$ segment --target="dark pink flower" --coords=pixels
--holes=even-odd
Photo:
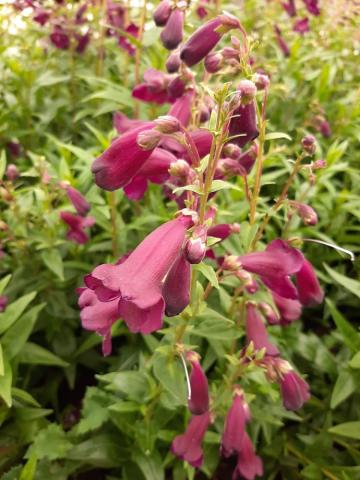
[[[4,312],[6,309],[8,303],[8,299],[7,296],[3,295],[0,295],[0,312]]]
[[[106,302],[118,298],[118,311],[132,332],[150,333],[161,328],[165,309],[165,303],[162,292],[162,283],[177,257],[184,241],[186,229],[190,226],[192,220],[188,217],[179,217],[160,226],[144,239],[122,264],[118,265],[105,264],[96,267],[92,273],[85,278],[86,285],[94,291],[100,300]]]
[[[288,46],[281,33],[281,32],[280,28],[276,25],[275,24],[274,28],[276,39],[278,45],[286,58],[290,56],[290,50]]]
[[[111,2],[107,2],[107,16],[109,24],[119,29],[123,27],[124,21],[124,14],[125,12],[124,7],[118,4]]]
[[[165,26],[160,35],[160,38],[164,47],[170,50],[176,49],[181,42],[183,38],[184,12],[178,8],[174,8],[171,12]]]
[[[302,267],[296,274],[296,282],[300,301],[303,305],[308,306],[319,304],[323,301],[324,293],[321,287],[311,263],[307,260],[305,258]]]
[[[242,148],[244,146],[249,142],[255,139],[259,134],[257,126],[256,110],[255,105],[255,101],[251,101],[249,104],[241,105],[234,111],[233,116],[230,121],[229,130],[229,137],[235,137],[231,139],[231,143],[235,144]]]
[[[256,456],[253,445],[250,438],[246,432],[245,432],[243,440],[243,444],[238,456],[238,460],[235,472],[234,473],[233,479],[236,480],[239,476],[246,480],[254,480],[258,476],[263,476],[263,468],[262,461],[260,457]]]
[[[289,204],[295,209],[297,213],[304,223],[306,225],[310,225],[312,226],[317,224],[318,222],[318,217],[316,212],[311,206],[304,203],[299,202],[295,201],[289,201]]]
[[[70,48],[70,39],[68,34],[60,25],[54,27],[54,29],[50,35],[50,39],[52,43],[56,48],[65,50]]]
[[[73,205],[79,215],[84,216],[82,217],[86,216],[89,211],[91,207],[90,205],[82,194],[76,189],[70,186],[67,186],[66,191],[69,199]]]
[[[246,424],[250,419],[250,413],[248,405],[242,393],[239,388],[235,393],[233,399],[232,404],[226,416],[224,431],[222,436],[221,449],[222,454],[226,457],[229,457],[236,453],[240,452],[243,446],[243,442],[245,433],[245,428]]]
[[[88,288],[82,288],[78,290],[80,294],[78,301],[78,304],[81,309],[80,318],[81,316],[82,327],[87,330],[94,331],[103,337],[103,355],[106,356],[111,353],[111,327],[116,320],[120,318],[118,311],[118,299],[108,302],[103,302],[99,301],[94,291],[93,291]]]
[[[201,415],[208,411],[209,407],[209,400],[208,381],[206,376],[199,362],[199,357],[196,353],[192,352],[188,352],[187,357],[191,364],[192,368],[190,376],[191,396],[188,401],[188,405],[190,412],[194,415]]]
[[[296,299],[298,295],[295,287],[290,280],[289,276],[298,272],[302,267],[304,260],[302,253],[298,250],[289,246],[287,242],[279,239],[271,242],[263,252],[256,252],[243,255],[237,258],[241,265],[245,270],[259,275],[266,286],[280,295],[286,298]]]
[[[171,317],[179,314],[189,305],[190,299],[190,287],[191,269],[190,265],[186,260],[183,254],[181,253],[170,269],[163,284],[162,292],[165,303],[165,312],[168,317]]]
[[[158,5],[153,14],[153,18],[156,25],[156,26],[160,27],[165,26],[169,18],[172,11],[172,5],[170,1],[168,0],[162,0]]]
[[[67,224],[69,228],[66,237],[71,240],[79,244],[83,244],[87,242],[89,238],[85,232],[85,228],[89,228],[94,225],[95,221],[94,217],[84,217],[65,211],[61,211],[60,216],[61,220]]]
[[[253,304],[249,303],[247,305],[246,328],[246,335],[248,343],[253,342],[255,350],[260,350],[264,348],[266,349],[266,355],[275,356],[279,355],[279,351],[276,346],[270,343],[266,329],[261,317],[256,307]]]
[[[328,121],[324,119],[320,124],[319,129],[320,133],[326,138],[328,138],[330,137],[332,133],[330,125]]]
[[[36,8],[34,14],[34,18],[33,16],[34,21],[38,23],[42,26],[46,24],[50,17],[50,13],[47,11],[41,8]]]
[[[77,41],[76,50],[76,52],[80,54],[84,53],[90,41],[90,33],[88,30],[85,34],[81,35],[76,34],[75,37]]]
[[[113,117],[113,125],[115,129],[116,129],[118,133],[123,133],[129,130],[131,130],[142,126],[147,124],[149,122],[148,121],[137,119],[133,119],[129,118],[124,114],[121,112],[115,112],[114,116]]]
[[[304,3],[306,8],[309,12],[310,13],[315,16],[319,16],[320,14],[320,10],[318,4],[318,0],[303,0],[303,4]]]
[[[239,23],[236,18],[225,14],[212,19],[207,22],[193,33],[181,48],[180,57],[182,61],[186,63],[186,65],[190,67],[196,64],[206,57],[207,54],[215,47],[222,37],[223,33],[239,26]]]
[[[278,310],[280,315],[279,321],[273,322],[269,321],[269,323],[274,324],[287,325],[300,318],[302,311],[302,304],[297,300],[288,299],[281,296],[274,292],[272,292],[273,299]]]
[[[309,400],[310,396],[309,390],[309,386],[292,368],[288,362],[283,361],[281,367],[283,371],[280,380],[280,388],[284,406],[288,410],[296,410],[302,407],[305,402]]]
[[[176,99],[176,101],[172,105],[168,112],[168,114],[178,119],[183,127],[187,127],[191,119],[192,111],[192,105],[194,97],[194,90],[187,90],[183,95]]]
[[[84,14],[85,14],[88,7],[88,4],[86,0],[82,5],[80,5],[76,12],[75,17],[75,24],[79,25],[83,24],[85,20],[84,18]]]
[[[21,144],[18,142],[14,141],[10,141],[6,143],[6,147],[10,153],[12,157],[16,158],[20,156],[22,152]]]
[[[244,170],[246,175],[250,174],[255,162],[258,155],[258,147],[256,143],[254,143],[249,149],[241,154],[237,160],[239,164]]]
[[[136,50],[135,46],[134,46],[126,36],[122,35],[120,35],[118,41],[118,45],[122,48],[127,51],[128,54],[132,56],[135,54]],[[127,34],[137,39],[139,31],[139,27],[135,24],[131,23],[126,27],[125,31]]]
[[[132,96],[137,99],[146,102],[153,102],[159,104],[163,104],[172,101],[168,93],[167,88],[169,81],[171,77],[168,75],[162,72],[152,68],[150,68],[145,71],[144,76],[144,83],[135,86],[132,92]]]
[[[291,17],[295,17],[297,12],[295,2],[295,0],[288,0],[288,2],[287,3],[283,2],[281,4],[284,9],[288,14]]]
[[[181,459],[187,462],[195,468],[199,468],[203,462],[203,451],[201,445],[206,432],[211,422],[210,412],[206,412],[206,413],[192,417],[184,434],[178,436],[173,440],[171,448],[172,453]]]
[[[179,51],[175,51],[170,54],[166,62],[166,68],[168,73],[174,73],[178,72],[179,69],[181,64],[180,53]]]
[[[95,175],[95,182],[101,188],[111,191],[123,187],[128,184],[141,167],[150,156],[152,152],[151,150],[143,150],[137,143],[138,133],[152,129],[154,126],[154,122],[148,122],[140,127],[130,130],[112,143],[108,149],[104,151],[102,155],[93,162],[92,171]]]
[[[310,31],[309,23],[309,19],[306,17],[303,18],[298,20],[294,23],[293,30],[296,32],[301,34],[302,35],[305,33]]]
[[[11,163],[7,166],[5,174],[8,179],[8,180],[13,181],[17,179],[19,177],[20,173],[16,165]]]

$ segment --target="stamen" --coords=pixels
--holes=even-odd
[[[182,363],[185,373],[188,394],[187,399],[190,400],[191,398],[191,387],[190,380],[189,376],[185,359],[182,353],[180,351],[179,354],[180,358],[182,362]]]
[[[351,261],[355,261],[355,256],[353,252],[349,250],[334,244],[320,240],[315,239],[303,238],[303,241],[311,242],[325,245],[338,251],[348,254],[350,257]]]

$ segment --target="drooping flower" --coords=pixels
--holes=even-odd
[[[163,46],[169,50],[175,50],[181,42],[183,38],[184,13],[181,9],[175,8],[171,12],[165,26],[160,35]]]
[[[173,100],[168,93],[167,88],[169,82],[171,77],[163,72],[157,70],[152,68],[150,68],[145,71],[143,78],[144,78],[144,82],[140,84],[135,86],[132,92],[132,96],[137,99],[146,102],[153,102],[161,105],[165,103],[170,102]]]
[[[82,194],[76,189],[70,186],[66,186],[66,192],[69,199],[79,215],[85,217],[88,213],[91,207],[90,205]]]
[[[302,311],[302,304],[297,300],[288,299],[281,296],[274,292],[271,292],[276,306],[279,312],[280,316],[279,320],[273,322],[269,321],[269,323],[274,324],[287,325],[300,318]]]
[[[302,35],[310,31],[309,21],[310,20],[306,17],[303,18],[298,20],[294,23],[293,30],[298,33]]]
[[[295,209],[299,216],[303,221],[305,225],[312,225],[310,226],[316,225],[318,221],[318,217],[316,212],[311,206],[304,203],[299,202],[295,201],[289,201],[289,204]]]
[[[315,272],[311,264],[308,260],[304,259],[302,267],[296,274],[296,278],[297,288],[299,296],[299,300],[303,305],[308,306],[319,304],[323,301],[324,296],[324,292],[320,285]]]
[[[263,468],[262,461],[260,457],[256,456],[253,445],[250,438],[246,432],[245,432],[243,440],[243,444],[238,456],[238,459],[236,469],[234,473],[233,479],[235,480],[240,477],[246,480],[254,480],[258,476],[263,476]]]
[[[55,27],[50,35],[50,39],[52,43],[56,48],[64,50],[69,49],[70,45],[70,38],[68,34],[61,26],[57,25]]]
[[[138,134],[144,131],[154,128],[154,122],[148,122],[140,127],[130,130],[112,143],[109,148],[104,151],[101,156],[94,161],[92,167],[92,171],[95,175],[95,181],[98,186],[106,190],[112,191],[125,186],[134,176],[145,162],[151,155],[151,150],[143,150],[137,143]]]
[[[289,57],[290,55],[290,49],[283,37],[280,28],[276,25],[275,24],[274,28],[276,40],[281,50],[285,57]]]
[[[172,52],[169,56],[166,62],[166,69],[168,73],[174,73],[178,72],[179,69],[181,64],[180,54],[179,50]]]
[[[199,356],[194,352],[187,352],[187,359],[191,364],[192,368],[190,376],[191,396],[188,401],[188,405],[190,412],[194,415],[201,415],[209,410],[209,398],[208,383],[207,378],[199,362]]]
[[[165,26],[168,20],[172,10],[172,6],[170,1],[168,0],[162,0],[159,4],[155,10],[153,14],[153,18],[156,25],[156,26],[160,27]]]
[[[84,53],[90,41],[90,31],[88,31],[82,35],[76,34],[75,33],[75,38],[77,42],[76,49],[75,47],[76,52],[80,54]]]
[[[246,325],[246,335],[248,343],[252,341],[256,350],[266,349],[266,355],[275,356],[279,355],[279,351],[276,346],[270,343],[266,329],[266,328],[256,307],[252,304],[248,302],[247,306]]]
[[[36,8],[34,12],[34,15],[33,20],[42,26],[46,24],[50,17],[50,13],[44,9],[42,8]]]
[[[288,14],[291,17],[295,17],[297,13],[295,2],[295,0],[288,0],[288,2],[287,3],[283,2],[281,2],[281,4],[284,9]]]
[[[303,4],[304,3],[306,8],[309,12],[310,13],[315,16],[319,16],[320,14],[320,10],[318,4],[318,0],[303,0]]]
[[[171,448],[172,453],[181,459],[187,462],[195,468],[199,468],[203,462],[203,451],[201,445],[206,432],[211,422],[210,412],[207,412],[201,415],[197,415],[192,417],[184,434],[178,436],[173,440]]]
[[[221,449],[222,454],[226,457],[228,457],[236,453],[239,453],[243,446],[243,442],[245,434],[245,428],[246,424],[250,419],[250,411],[247,403],[241,390],[237,389],[235,392],[231,406],[227,414],[225,421],[224,431],[222,436]]]
[[[279,380],[281,393],[283,401],[284,407],[288,410],[297,410],[302,407],[305,402],[309,400],[310,396],[309,390],[309,386],[293,369],[289,363],[285,361],[281,361],[280,367],[281,375]]]
[[[89,228],[94,225],[95,221],[94,217],[85,217],[65,211],[60,211],[60,217],[63,222],[67,224],[69,228],[66,237],[71,240],[79,244],[83,244],[87,242],[89,238],[85,231],[86,228]]]
[[[168,317],[174,316],[180,313],[189,305],[190,299],[190,287],[191,269],[190,265],[186,260],[183,254],[181,253],[170,269],[163,284],[162,292],[165,303],[165,312]]]
[[[118,45],[125,50],[126,50],[129,55],[132,56],[134,55],[136,51],[136,47],[131,43],[127,36],[121,35],[120,35],[118,39]],[[125,33],[131,36],[132,37],[137,38],[139,33],[139,28],[136,24],[132,23],[131,23],[125,28]]]
[[[81,317],[82,327],[87,330],[94,331],[103,337],[103,355],[106,356],[111,353],[111,327],[116,320],[120,318],[118,311],[118,298],[109,302],[100,302],[94,291],[88,288],[79,288],[79,295],[78,304],[81,310],[80,317]]]
[[[182,61],[186,63],[187,66],[191,67],[201,61],[217,44],[220,40],[223,34],[233,28],[239,28],[239,21],[234,17],[227,14],[223,14],[207,22],[193,33],[181,48],[180,57]]]
[[[244,146],[249,142],[255,139],[259,134],[257,126],[256,110],[254,100],[249,103],[244,105],[240,105],[234,112],[229,125],[229,137],[235,137],[231,138],[231,142],[237,145],[242,148]]]
[[[118,265],[105,264],[96,267],[92,273],[85,278],[85,284],[95,292],[100,301],[110,301],[118,298],[118,314],[123,318],[131,332],[151,333],[161,327],[165,311],[165,302],[162,291],[162,282],[178,256],[184,240],[186,230],[192,223],[190,217],[181,216],[160,226],[144,239],[122,264]]]

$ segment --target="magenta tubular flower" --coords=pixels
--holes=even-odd
[[[81,25],[85,22],[84,15],[85,14],[88,7],[88,4],[86,0],[77,10],[75,16],[75,24],[80,25]]]
[[[0,295],[0,312],[4,312],[6,309],[8,303],[8,299],[7,296],[3,295]]]
[[[242,148],[244,146],[249,142],[255,139],[260,134],[257,127],[256,110],[254,101],[253,101],[245,105],[241,105],[233,112],[233,117],[230,121],[229,130],[229,137],[235,137],[231,139],[231,143],[235,144]]]
[[[105,190],[113,191],[126,185],[138,171],[150,156],[153,150],[142,150],[137,143],[137,137],[139,133],[154,128],[154,122],[149,122],[144,125],[127,132],[113,142],[105,152],[93,162],[92,171],[95,175],[95,183],[101,188]]]
[[[166,62],[166,69],[168,73],[174,73],[178,72],[179,69],[181,64],[180,53],[179,51],[175,51],[177,52],[172,52],[169,56]]]
[[[234,230],[233,231],[233,226],[230,224],[217,224],[217,225],[210,227],[207,232],[207,235],[211,237],[215,237],[221,239],[221,242],[222,241],[229,237]]]
[[[160,38],[165,48],[169,50],[175,50],[181,42],[183,38],[184,13],[181,9],[175,8],[171,13],[166,23],[166,25],[160,35]]]
[[[50,39],[52,43],[56,48],[60,49],[65,50],[69,49],[70,45],[70,40],[69,36],[65,30],[60,26],[55,26],[54,30],[53,31],[50,35]]]
[[[113,116],[113,125],[115,129],[116,129],[118,133],[123,133],[129,130],[130,130],[146,125],[149,121],[135,119],[131,119],[121,112],[116,112]]]
[[[243,444],[238,456],[238,460],[235,472],[233,478],[235,480],[239,477],[246,480],[254,480],[258,476],[263,476],[263,468],[262,461],[260,457],[256,456],[253,445],[250,438],[246,432],[245,432],[243,440]]]
[[[319,16],[320,14],[320,10],[318,4],[318,0],[303,0],[303,4],[304,3],[306,8],[308,11],[310,13],[315,16]]]
[[[237,161],[238,161],[239,165],[244,169],[246,175],[250,174],[254,165],[255,165],[256,159],[258,155],[258,147],[256,143],[254,143],[251,147],[251,148],[241,154]]]
[[[273,299],[278,310],[280,315],[278,322],[268,322],[273,324],[277,323],[281,325],[287,325],[300,318],[302,311],[302,304],[297,300],[293,300],[283,297],[279,295],[274,292],[272,292]]]
[[[65,211],[60,211],[60,217],[63,222],[67,224],[69,228],[66,237],[71,240],[79,244],[83,244],[87,242],[89,238],[85,232],[85,228],[88,228],[94,225],[95,221],[94,217],[84,217]]]
[[[169,80],[169,76],[152,68],[148,68],[144,74],[144,82],[134,87],[132,94],[133,97],[145,102],[153,102],[159,104],[163,104],[172,101],[167,91],[167,87]]]
[[[131,332],[150,333],[161,328],[165,309],[165,303],[162,292],[162,283],[177,257],[184,241],[186,229],[191,225],[191,217],[179,217],[160,226],[144,239],[122,264],[118,265],[104,264],[95,268],[91,275],[85,277],[85,285],[94,290],[100,301],[108,301],[118,298],[118,314],[123,318]]]
[[[223,33],[233,28],[237,28],[239,24],[235,17],[227,15],[221,15],[208,21],[194,32],[185,43],[181,49],[180,56],[181,60],[186,63],[186,65],[190,67],[200,62],[217,44],[220,40]]]
[[[11,163],[7,166],[5,174],[8,179],[8,180],[13,181],[17,179],[20,175],[20,173],[16,165]]]
[[[77,41],[76,50],[76,52],[80,54],[84,53],[90,41],[90,33],[89,31],[82,35],[75,35],[75,37]]]
[[[67,186],[66,191],[69,199],[76,210],[78,214],[84,217],[87,215],[90,210],[91,206],[90,205],[85,198],[79,191],[74,188],[70,186]]]
[[[192,417],[184,434],[178,436],[173,440],[171,448],[172,453],[181,459],[187,462],[195,468],[199,468],[203,462],[203,451],[201,445],[206,432],[211,422],[210,413],[206,411],[206,413]]]
[[[296,277],[296,281],[298,292],[300,302],[305,306],[309,306],[322,303],[324,297],[324,293],[317,278],[316,274],[310,262],[305,259],[303,263],[302,268],[297,272]]]
[[[128,38],[122,35],[120,35],[118,41],[118,45],[122,48],[127,51],[127,52],[130,56],[134,56],[136,51],[136,49],[134,45],[130,42]],[[136,24],[132,23],[131,23],[126,27],[125,31],[127,34],[135,38],[137,38],[139,33],[139,28]]]
[[[318,222],[318,217],[316,211],[309,205],[300,202],[294,201],[289,201],[289,203],[296,211],[299,216],[303,221],[305,225],[310,225],[312,226],[317,224]]]
[[[226,457],[229,457],[236,453],[240,452],[243,446],[243,442],[245,433],[245,428],[246,424],[250,419],[250,411],[242,393],[239,391],[234,395],[232,404],[226,416],[224,431],[222,436],[221,449],[222,454]]]
[[[50,17],[50,13],[45,10],[41,8],[36,8],[34,14],[33,20],[42,26],[46,24]]]
[[[284,9],[288,14],[291,17],[295,17],[297,13],[295,2],[295,0],[288,0],[288,2],[287,3],[283,2],[281,4]]]
[[[168,0],[162,0],[159,4],[155,10],[153,14],[153,18],[156,25],[156,26],[160,27],[165,26],[169,18],[172,11],[172,6],[170,1]]]
[[[209,398],[208,383],[207,378],[198,360],[198,355],[193,352],[189,352],[187,356],[191,363],[192,369],[190,377],[191,397],[188,401],[188,405],[190,412],[194,415],[201,415],[209,410]]]
[[[163,285],[162,292],[165,303],[165,312],[168,317],[171,317],[179,314],[189,305],[190,299],[190,287],[191,269],[190,265],[185,259],[183,254],[180,254],[179,256],[172,266],[167,275]]]
[[[280,388],[284,407],[288,410],[297,410],[301,408],[305,402],[309,400],[310,396],[309,389],[309,385],[288,365],[288,368],[285,367],[285,372],[282,376],[280,380]],[[285,361],[284,364],[287,364]]]
[[[246,331],[246,335],[248,342],[252,341],[256,350],[266,349],[266,355],[275,356],[279,355],[279,351],[276,346],[270,343],[268,337],[267,333],[266,328],[256,307],[251,304],[247,304]]]
[[[107,15],[108,23],[114,27],[118,29],[123,28],[124,22],[124,16],[125,12],[124,7],[118,4],[116,4],[112,2],[107,2]]]
[[[194,96],[194,90],[189,90],[176,100],[168,111],[168,115],[171,115],[179,120],[183,127],[187,127],[191,119],[192,109],[192,104]]]
[[[289,57],[290,55],[290,49],[287,44],[282,35],[281,32],[280,28],[276,25],[275,24],[274,28],[276,39],[278,45],[285,57]]]
[[[106,356],[111,353],[111,341],[110,337],[111,327],[116,320],[119,319],[118,308],[118,299],[108,302],[103,302],[99,301],[94,291],[93,291],[88,288],[82,288],[78,290],[80,294],[78,301],[78,304],[81,309],[80,315],[82,326],[84,329],[97,332],[99,335],[103,336],[103,355]]]
[[[266,286],[285,298],[296,299],[298,296],[297,290],[288,276],[299,272],[303,264],[304,260],[302,253],[298,250],[289,246],[285,241],[279,239],[271,242],[263,252],[256,252],[243,255],[237,258],[241,265],[245,270],[259,275]]]
[[[302,35],[310,31],[309,21],[310,20],[306,17],[303,18],[298,20],[294,23],[293,30],[298,33]]]

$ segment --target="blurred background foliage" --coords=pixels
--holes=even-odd
[[[221,420],[205,438],[205,464],[198,473],[173,458],[168,449],[172,438],[183,429],[187,415],[183,402],[182,373],[162,360],[172,335],[167,330],[146,337],[131,335],[121,322],[114,326],[113,356],[102,358],[99,337],[81,329],[75,289],[95,265],[109,261],[133,248],[145,235],[175,212],[176,205],[163,197],[160,187],[152,185],[141,202],[131,203],[120,190],[113,197],[94,186],[90,169],[91,163],[115,136],[111,117],[116,110],[131,116],[135,108],[131,90],[148,66],[163,70],[168,53],[159,42],[159,31],[151,20],[152,3],[146,3],[146,26],[142,42],[126,36],[131,45],[140,51],[138,69],[134,68],[135,57],[119,46],[117,36],[106,34],[110,27],[101,2],[89,3],[84,29],[91,34],[86,50],[79,54],[72,39],[69,49],[56,48],[49,39],[53,23],[35,23],[33,8],[14,8],[14,2],[1,2],[0,7],[0,175],[2,179],[0,238],[2,255],[0,290],[10,299],[6,310],[0,314],[0,471],[4,480],[123,479],[231,479],[227,464],[218,460]],[[360,356],[359,309],[360,165],[359,14],[355,9],[356,2],[320,2],[321,16],[310,16],[310,31],[302,35],[293,31],[293,23],[278,1],[246,0],[239,4],[226,3],[220,7],[238,16],[252,39],[255,69],[269,73],[271,84],[267,115],[269,132],[285,132],[291,139],[278,135],[267,142],[261,206],[263,210],[280,191],[302,136],[310,132],[317,136],[317,159],[325,159],[328,167],[317,172],[315,183],[301,175],[292,189],[293,198],[307,200],[320,215],[317,227],[305,227],[294,221],[291,225],[293,235],[335,243],[356,253],[355,262],[334,250],[315,243],[305,243],[304,251],[316,268],[326,292],[326,302],[318,308],[305,311],[301,321],[273,334],[287,355],[306,376],[314,395],[300,413],[289,413],[278,406],[278,392],[260,376],[251,372],[242,380],[254,397],[251,404],[254,420],[251,430],[265,463],[265,479],[360,480]],[[200,345],[206,367],[216,389],[224,364],[224,347],[235,335],[226,325],[227,294],[225,285],[211,297],[203,321],[216,321],[216,329],[201,328],[187,339]],[[89,242],[81,247],[66,240],[64,227],[59,220],[59,211],[70,206],[59,181],[67,181],[86,195],[96,222]],[[247,208],[243,193],[228,189],[218,194],[218,221],[242,223],[242,238],[231,238],[218,247],[233,253],[243,251],[247,229]],[[80,2],[55,2],[41,2],[54,16],[72,23]],[[153,118],[165,112],[167,107],[138,103],[141,118]],[[143,5],[124,6],[128,22],[140,23]],[[266,231],[267,241],[281,234],[281,211]],[[277,43],[273,25],[277,24],[291,51],[286,58]],[[15,163],[22,175],[11,184],[4,175],[8,163]],[[193,4],[185,27],[188,33],[201,23]],[[316,118],[325,119],[332,132],[323,136]],[[305,14],[304,5],[299,1],[300,16]],[[216,8],[209,2],[209,14]]]

